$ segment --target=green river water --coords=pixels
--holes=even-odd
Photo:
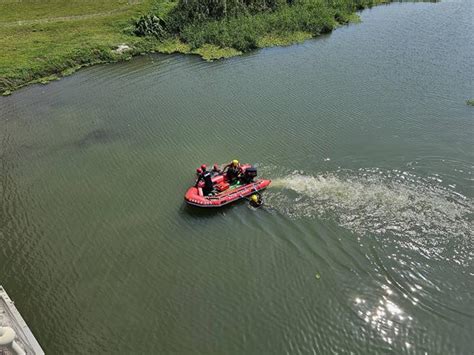
[[[91,67],[54,83],[26,88],[0,100],[0,280],[48,354],[84,353],[321,354],[472,354],[474,347],[474,216],[474,109],[464,102],[474,96],[473,78],[474,48],[473,2],[448,1],[439,3],[398,3],[363,11],[362,23],[343,27],[326,36],[294,46],[267,49],[236,58],[208,63],[192,56],[146,55],[124,63]],[[242,202],[220,210],[200,210],[185,206],[182,198],[200,163],[226,162],[234,158],[257,165],[259,174],[274,181],[264,194],[266,207],[257,211]]]

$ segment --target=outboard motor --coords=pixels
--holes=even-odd
[[[246,169],[245,169],[242,180],[243,180],[243,182],[247,184],[253,182],[254,179],[257,175],[257,168],[256,168],[252,166]]]

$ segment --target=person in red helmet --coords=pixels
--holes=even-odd
[[[204,182],[203,192],[204,196],[206,196],[212,193],[214,189],[214,184],[212,180],[212,177],[211,172],[206,170],[207,167],[204,163],[200,166],[202,167],[197,169],[197,171],[200,170],[201,172],[196,182],[195,187],[198,187],[200,181],[203,180]]]
[[[202,169],[201,168],[197,168],[196,171],[196,179],[197,177],[195,185],[197,187],[203,173]]]
[[[221,171],[217,163],[216,163],[213,165],[212,172],[214,175],[217,175],[221,173]]]

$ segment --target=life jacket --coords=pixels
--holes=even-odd
[[[203,173],[202,178],[203,176],[204,184],[206,189],[213,189],[212,175],[211,172],[207,171]]]
[[[238,176],[240,170],[239,167],[230,166],[227,171],[227,175],[229,178],[233,178]]]

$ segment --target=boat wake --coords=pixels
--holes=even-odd
[[[472,200],[449,187],[442,186],[436,178],[422,178],[410,173],[396,170],[384,171],[377,169],[361,169],[356,172],[343,170],[321,175],[312,176],[299,172],[294,172],[282,178],[274,179],[267,197],[268,203],[278,211],[292,218],[309,218],[314,217],[335,219],[340,225],[360,234],[372,233],[377,234],[391,233],[397,235],[420,237],[439,235],[454,235],[471,239],[474,228],[473,218],[474,204]]]

